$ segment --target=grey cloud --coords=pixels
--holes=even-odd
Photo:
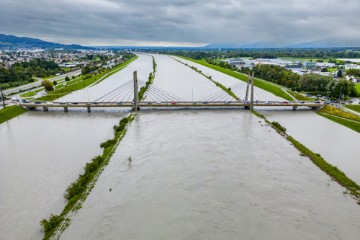
[[[60,0],[56,1],[40,0],[0,0],[0,32],[24,36],[32,36],[52,39],[59,42],[72,42],[90,44],[125,44],[151,42],[189,42],[198,43],[229,42],[240,43],[265,41],[294,42],[339,37],[360,38],[358,13],[360,9],[360,0],[345,0],[340,2],[333,0],[230,0],[138,0],[128,1],[106,0]]]

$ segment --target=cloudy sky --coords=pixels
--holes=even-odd
[[[62,43],[77,43],[85,45],[136,45],[197,46],[209,43],[239,43],[262,42],[293,43],[339,37],[355,39],[360,39],[360,0],[211,0],[45,0],[0,0],[0,33],[34,37]]]

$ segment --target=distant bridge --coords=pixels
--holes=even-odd
[[[158,109],[156,108],[182,108],[186,109],[213,108],[211,107],[220,108],[243,107],[251,110],[255,107],[286,107],[295,111],[299,107],[308,107],[312,109],[322,108],[326,104],[319,102],[298,102],[278,101],[266,100],[264,101],[254,100],[254,76],[249,76],[249,80],[247,84],[245,98],[244,100],[237,100],[224,91],[221,90],[206,97],[199,101],[187,101],[173,95],[155,86],[151,85],[146,93],[146,97],[147,101],[139,101],[137,73],[134,71],[134,78],[126,83],[91,102],[60,102],[56,101],[52,102],[42,102],[38,101],[32,102],[22,102],[17,105],[33,110],[37,108],[42,108],[45,112],[50,108],[63,108],[65,112],[72,108],[85,108],[89,113],[92,108],[130,108],[134,111],[137,111],[143,108]],[[131,95],[132,101],[126,101]],[[140,81],[141,85],[145,85],[145,83]],[[236,84],[233,88],[237,88]]]

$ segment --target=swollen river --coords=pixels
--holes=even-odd
[[[308,158],[302,157],[296,149],[249,111],[237,110],[210,110],[140,111],[88,198],[60,239],[302,239],[357,239],[360,234],[360,208],[350,196],[343,193],[344,189],[316,167]],[[86,109],[64,113],[50,108],[49,112],[29,112],[0,125],[0,239],[42,239],[40,220],[49,217],[50,213],[59,214],[66,203],[63,197],[66,187],[82,173],[84,165],[101,152],[99,144],[113,136],[113,126],[128,113],[117,109],[99,109],[87,114]],[[158,66],[154,86],[160,90],[188,101],[201,99],[220,90],[216,85],[203,76],[168,56],[154,55]],[[93,101],[132,79],[132,72],[138,70],[139,80],[145,82],[152,69],[152,57],[140,54],[138,59],[122,70],[98,84],[63,97],[60,101]],[[200,68],[227,87],[240,81],[209,69]],[[309,142],[303,142],[311,149],[319,152],[327,159],[337,155],[335,150],[317,149]],[[297,139],[296,127],[284,124]],[[274,111],[269,118],[283,122]],[[348,174],[351,178],[350,168],[359,166],[354,163],[348,165]],[[346,136],[356,142],[358,138],[351,134]],[[150,93],[145,100],[152,101]],[[338,163],[340,169],[347,166]],[[308,117],[298,116],[303,121]],[[310,122],[317,119],[308,118]],[[319,129],[321,124],[315,123]]]
[[[357,239],[360,234],[360,222],[359,207],[351,197],[343,194],[344,189],[322,172],[307,158],[300,156],[299,152],[284,139],[249,112],[238,110],[232,111],[211,111],[141,112],[132,124],[109,164],[101,176],[89,197],[60,239],[250,239]]]

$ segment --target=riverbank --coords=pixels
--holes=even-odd
[[[78,78],[78,81],[70,85],[62,87],[63,88],[56,89],[50,92],[45,96],[40,97],[35,99],[35,100],[42,101],[52,101],[71,93],[75,91],[83,89],[91,85],[95,85],[106,79],[108,77],[123,69],[129,65],[132,62],[137,59],[137,56],[134,57],[118,65],[112,69],[103,71],[97,75],[91,75],[90,77],[86,78],[83,76]]]
[[[292,143],[294,147],[298,149],[303,155],[307,157],[318,167],[341,185],[346,188],[351,195],[358,201],[358,204],[360,204],[360,186],[350,178],[346,176],[346,174],[336,167],[330,164],[319,154],[315,153],[302,144],[294,138],[286,133],[286,128],[282,126],[277,122],[271,122],[263,115],[255,111],[253,113],[260,118],[264,119],[266,123],[273,127],[278,133]]]
[[[294,99],[290,96],[282,90],[282,88],[276,85],[261,79],[255,78],[254,79],[254,85],[257,87],[274,94],[274,95],[290,101]],[[196,60],[184,57],[179,56],[179,57],[184,59],[204,66],[223,73],[227,75],[231,76],[239,80],[246,82],[248,81],[248,77],[247,75],[224,68],[207,63],[205,60]]]
[[[14,105],[12,106],[7,106],[6,108],[2,108],[0,111],[0,124],[18,116],[26,112],[27,112],[27,110],[21,107]]]
[[[318,113],[319,115],[333,121],[351,129],[359,133],[360,133],[360,116],[343,111],[342,110],[332,106],[328,105],[319,110]]]
[[[44,219],[40,222],[44,232],[44,240],[49,239],[56,234],[61,234],[66,229],[70,222],[71,218],[82,206],[82,204],[90,193],[100,175],[108,164],[117,147],[126,133],[128,125],[134,120],[135,116],[132,114],[122,119],[119,124],[114,126],[114,138],[106,141],[100,144],[100,147],[103,148],[103,153],[99,156],[94,157],[91,162],[87,163],[84,168],[84,173],[80,175],[78,179],[67,187],[66,192],[64,196],[67,201],[67,203],[60,215],[50,215],[49,219]]]

